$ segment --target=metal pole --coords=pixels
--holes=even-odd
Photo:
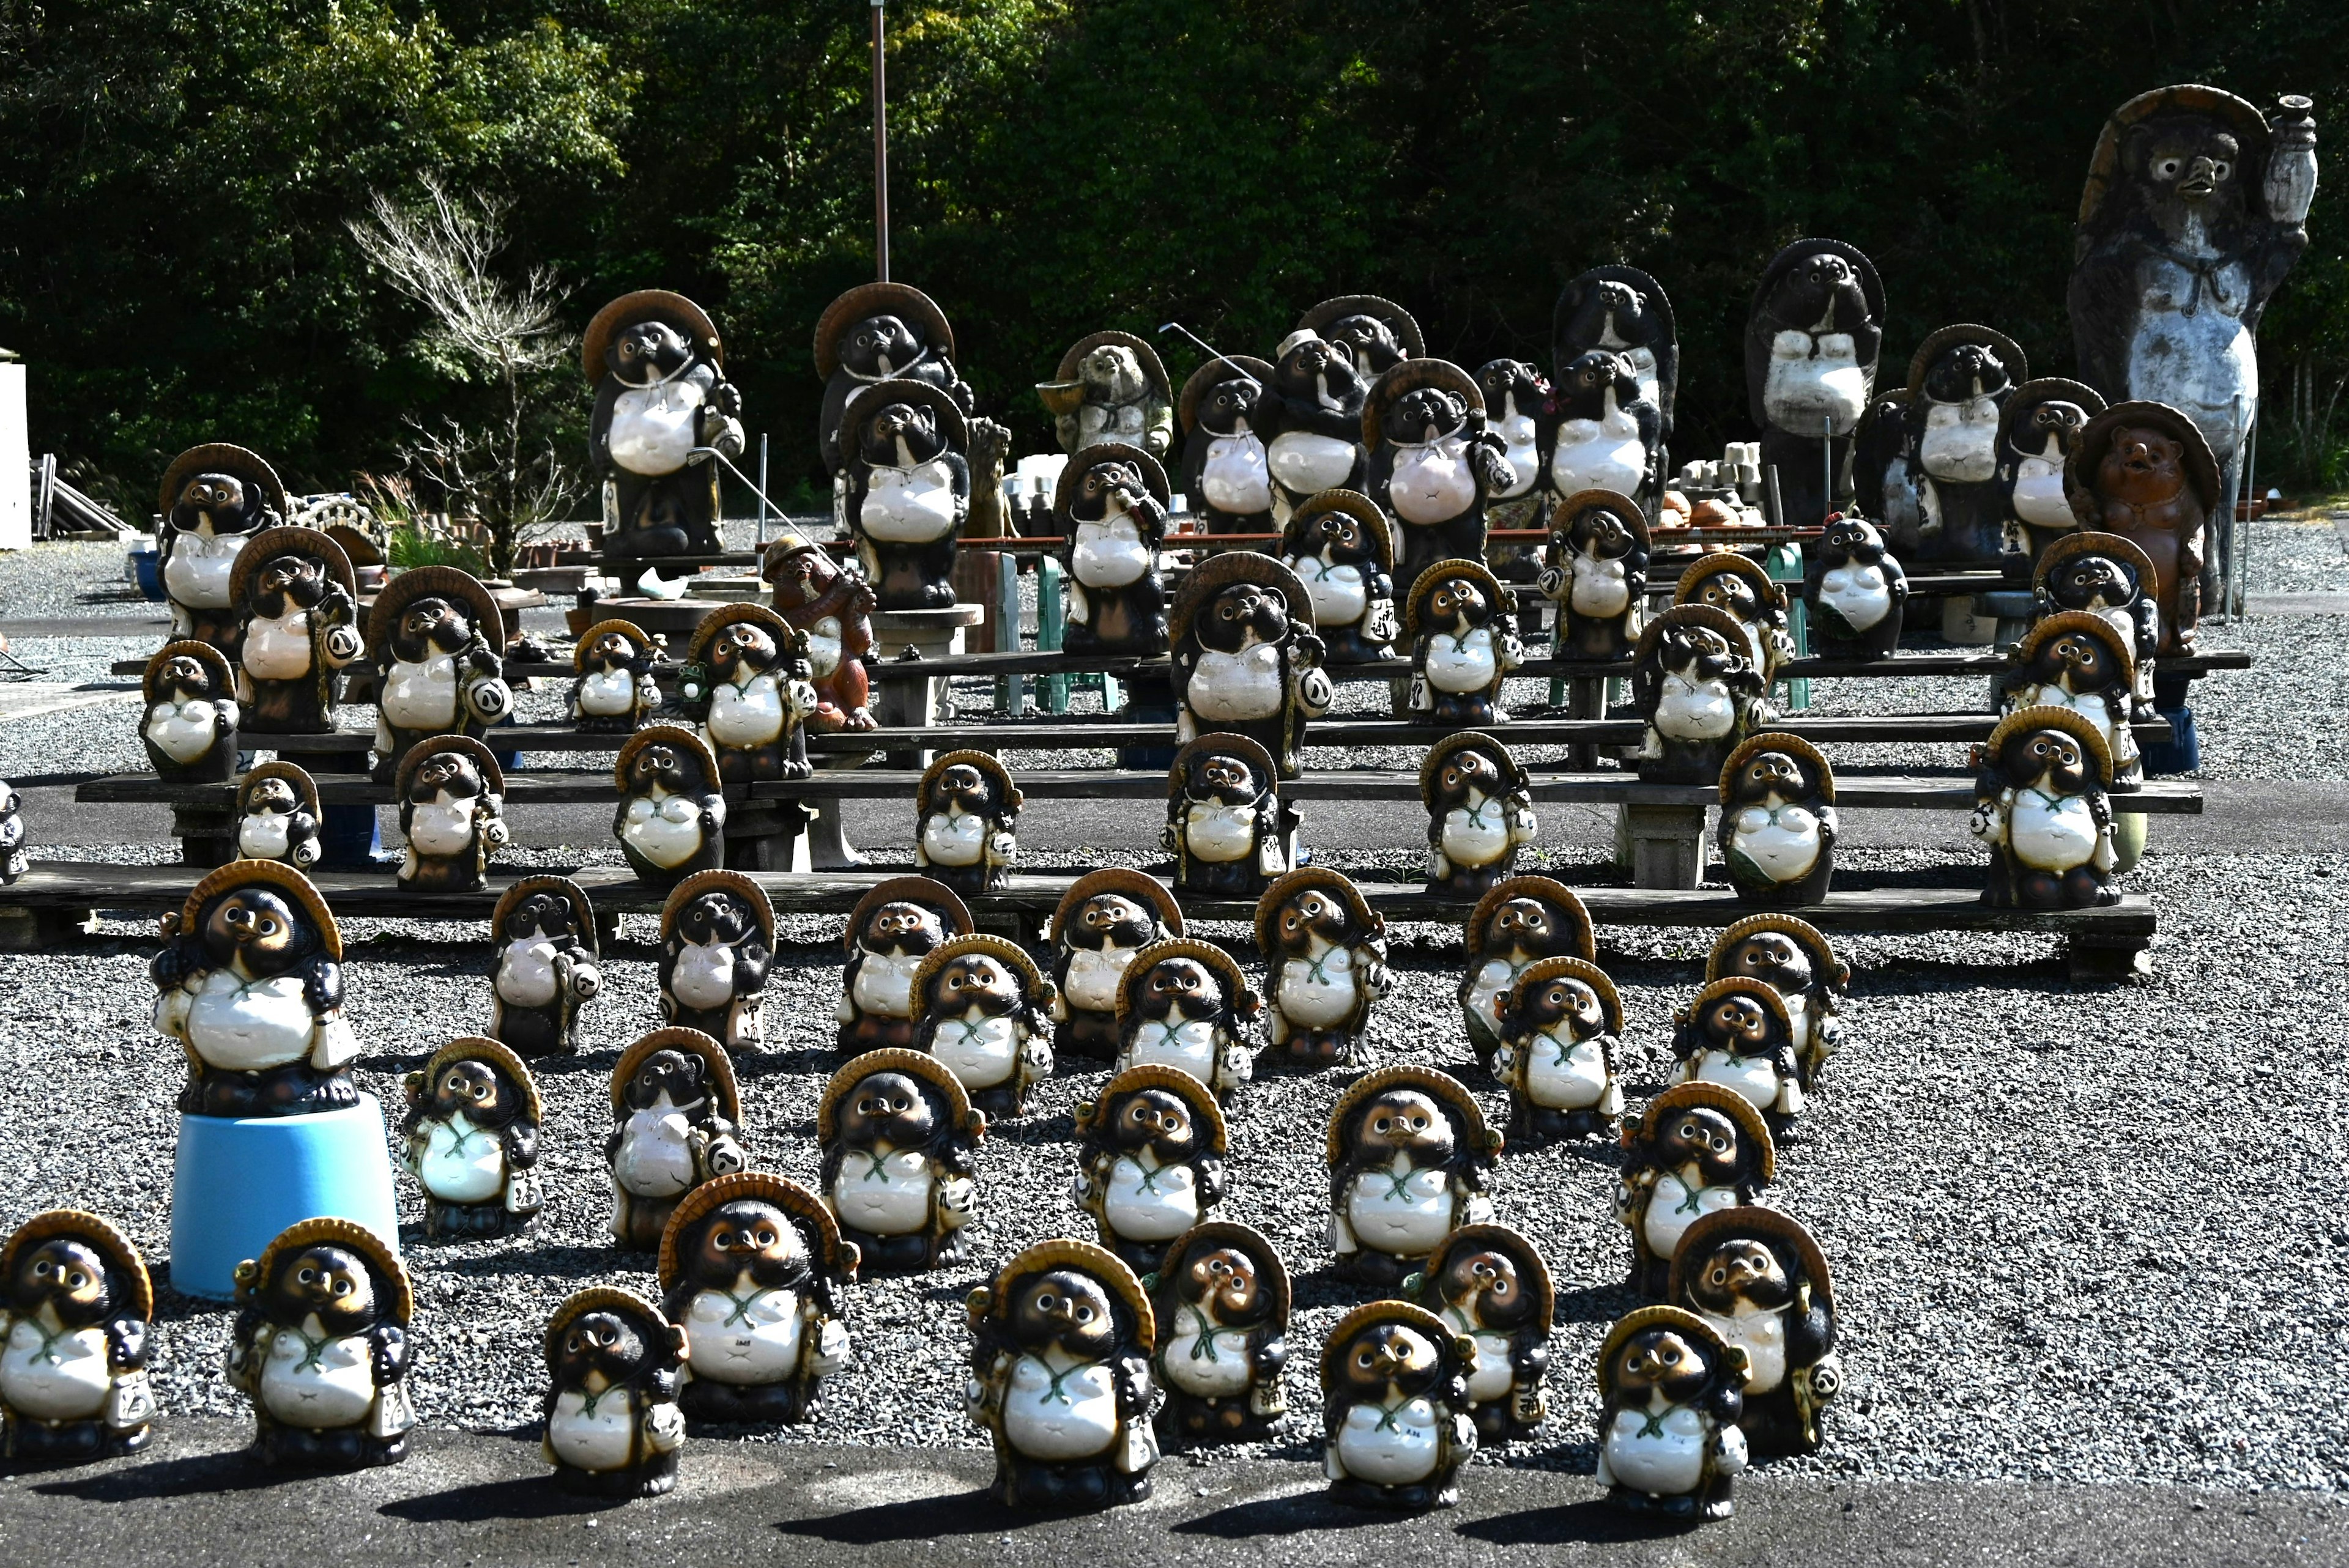
[[[876,265],[877,279],[885,283],[890,279],[887,155],[885,103],[886,99],[885,53],[885,30],[884,0],[872,0],[872,55]]]
[[[756,537],[757,545],[762,552],[766,542],[765,531],[768,515],[767,495],[769,477],[769,435],[762,432],[760,442],[759,472],[759,507]]]

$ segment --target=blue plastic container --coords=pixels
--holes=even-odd
[[[382,850],[378,810],[374,805],[329,803],[323,805],[320,839],[322,852],[321,864],[327,869],[369,869],[374,863],[374,856]]]
[[[151,548],[132,551],[129,552],[140,593],[145,599],[153,602],[163,602],[167,596],[161,579],[161,566],[160,551]]]
[[[257,1256],[278,1233],[302,1220],[327,1216],[347,1219],[369,1228],[398,1252],[397,1212],[385,1127],[378,1099],[365,1095],[352,1109],[304,1117],[241,1119],[182,1116],[173,1179],[170,1272],[171,1288],[199,1297],[224,1300],[233,1296],[236,1265]]]

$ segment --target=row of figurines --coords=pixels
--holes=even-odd
[[[1213,1221],[1186,1230],[1143,1274],[1105,1249],[1063,1238],[1024,1249],[967,1299],[973,1342],[965,1411],[993,1439],[997,1500],[1015,1507],[1092,1508],[1146,1500],[1159,1451],[1266,1439],[1285,1423],[1290,1284],[1284,1259],[1250,1226]],[[581,1290],[555,1308],[543,1333],[543,1452],[565,1490],[621,1498],[671,1491],[689,1426],[806,1422],[816,1413],[823,1378],[851,1364],[848,1299],[864,1257],[816,1195],[781,1176],[746,1171],[703,1184],[677,1203],[658,1241],[658,1302],[608,1285]],[[1826,1258],[1797,1221],[1751,1203],[1711,1211],[1685,1226],[1669,1270],[1671,1305],[1641,1307],[1611,1326],[1599,1351],[1599,1478],[1621,1505],[1717,1519],[1732,1512],[1732,1482],[1752,1457],[1816,1452],[1824,1408],[1840,1392],[1837,1307]],[[1354,1308],[1332,1326],[1319,1358],[1325,1473],[1342,1501],[1413,1511],[1452,1505],[1468,1456],[1539,1436],[1556,1297],[1547,1266],[1522,1233],[1486,1221],[1450,1231],[1386,1298]],[[409,1272],[387,1240],[351,1222],[323,1217],[292,1225],[235,1272],[236,1315],[224,1375],[254,1411],[256,1458],[285,1469],[350,1470],[400,1462],[418,1421],[407,1390],[416,1301]],[[153,1287],[137,1249],[98,1215],[58,1209],[32,1216],[0,1246],[0,1393],[14,1467],[78,1463],[144,1450],[159,1411],[148,1374]]]

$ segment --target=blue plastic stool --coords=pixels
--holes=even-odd
[[[378,1099],[364,1094],[355,1108],[309,1116],[243,1119],[181,1116],[173,1181],[170,1270],[171,1287],[187,1295],[220,1301],[233,1297],[236,1265],[257,1256],[278,1233],[302,1220],[327,1216],[347,1219],[367,1227],[398,1253],[397,1212],[383,1119]]]

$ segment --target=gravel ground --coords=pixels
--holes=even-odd
[[[2211,1486],[2349,1490],[2349,1398],[2335,1369],[2349,1314],[2349,1232],[2338,1197],[2344,1147],[2349,860],[2156,854],[2130,880],[2156,894],[2164,924],[2156,975],[2116,990],[2074,991],[2043,938],[1970,935],[1855,938],[1851,1043],[1832,1067],[1768,1196],[1814,1229],[1837,1271],[1849,1390],[1821,1457],[1780,1466],[1875,1477],[2176,1481]],[[414,1397],[428,1424],[495,1430],[533,1418],[537,1328],[561,1296],[591,1282],[651,1286],[649,1272],[603,1243],[605,1082],[621,1044],[657,1022],[650,922],[631,918],[587,1025],[588,1052],[545,1073],[547,1212],[525,1238],[428,1247],[403,1178],[404,1240],[420,1287]],[[164,1252],[177,1054],[150,1028],[145,932],[125,922],[71,951],[0,959],[0,1068],[44,1091],[0,1113],[0,1181],[12,1213],[71,1202],[114,1216],[153,1258]],[[1040,1088],[1034,1114],[983,1146],[977,1264],[931,1279],[861,1286],[851,1314],[857,1355],[811,1428],[772,1439],[974,1444],[959,1412],[965,1292],[1019,1245],[1087,1229],[1069,1193],[1071,1110],[1106,1078],[1069,1065]],[[1612,1155],[1588,1148],[1506,1156],[1495,1191],[1500,1216],[1535,1237],[1560,1284],[1551,1436],[1505,1462],[1588,1471],[1594,1407],[1588,1366],[1609,1321],[1633,1304],[1620,1286],[1629,1244],[1607,1214]],[[1222,1211],[1276,1237],[1299,1280],[1289,1391],[1297,1434],[1319,1428],[1310,1369],[1321,1333],[1355,1297],[1328,1275],[1320,1131],[1342,1082],[1325,1077],[1259,1084],[1234,1119],[1234,1193]],[[367,1087],[396,1117],[398,1075],[487,1016],[486,949],[467,925],[351,921],[346,986]],[[838,988],[837,921],[787,919],[767,1010],[773,1040],[741,1064],[757,1161],[812,1181],[814,1100],[835,1061],[828,1022]],[[1501,1097],[1469,1067],[1451,997],[1461,959],[1450,928],[1414,925],[1396,933],[1397,989],[1371,1028],[1378,1057],[1460,1072],[1496,1115]],[[1709,933],[1609,929],[1601,960],[1625,993],[1634,1103],[1663,1083],[1671,1010],[1695,991]],[[2256,777],[2344,777],[2337,750],[2313,755],[2308,688],[2238,677],[2204,738],[2220,766]],[[238,1412],[218,1373],[229,1315],[167,1295],[153,1359],[166,1412]],[[1853,882],[1971,886],[1977,859],[1960,849],[1847,855]],[[2240,633],[2314,676],[2340,671],[2338,617],[2253,620]],[[0,769],[62,768],[55,748],[98,722],[0,725]],[[1322,858],[1364,877],[1408,875],[1412,853],[1333,851]],[[1580,851],[1538,857],[1572,882],[1617,880]],[[2312,547],[2295,582],[2329,585],[2325,558]],[[0,603],[16,578],[0,561]],[[516,862],[580,858],[543,850]]]

